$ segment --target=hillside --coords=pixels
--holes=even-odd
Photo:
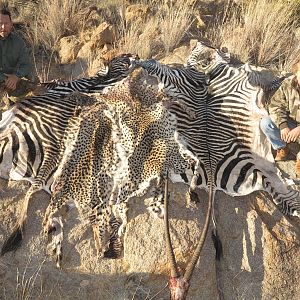
[[[14,253],[3,256],[0,261],[0,287],[2,299],[132,299],[168,299],[168,291],[164,288],[168,279],[168,271],[163,234],[163,220],[154,219],[146,210],[142,199],[130,200],[129,223],[126,229],[124,258],[115,260],[97,259],[92,234],[79,220],[75,210],[69,214],[65,229],[64,255],[62,270],[58,270],[46,252],[46,238],[42,232],[41,223],[49,198],[44,192],[40,192],[31,203],[24,242],[21,248]],[[299,230],[294,227],[297,223],[287,220],[275,210],[270,201],[258,195],[232,198],[220,193],[217,196],[217,208],[220,236],[223,243],[224,257],[217,266],[214,258],[215,252],[211,239],[207,239],[193,277],[188,299],[217,299],[216,275],[225,299],[299,299],[300,289],[298,274],[300,270]],[[172,200],[171,217],[171,225],[175,251],[180,266],[184,267],[200,233],[206,209],[206,193],[200,193],[201,203],[193,210],[186,208],[185,202],[184,186],[176,184],[171,187]],[[19,183],[8,184],[1,181],[1,241],[11,229],[26,186]]]
[[[270,69],[274,72],[289,71],[294,59],[300,55],[298,22],[300,5],[297,1],[152,1],[83,1],[42,0],[38,1],[11,1],[19,30],[31,46],[38,76],[42,82],[57,78],[71,79],[95,74],[103,65],[103,60],[108,60],[120,53],[137,53],[142,59],[155,58],[164,63],[184,63],[197,39],[208,41],[214,46],[228,48],[234,63],[249,62],[254,65]],[[76,208],[69,212],[65,228],[63,265],[60,271],[47,251],[47,238],[42,229],[43,217],[50,198],[48,194],[42,191],[36,194],[30,204],[23,245],[18,250],[0,257],[0,299],[53,299],[148,300],[168,299],[168,291],[165,287],[169,276],[168,263],[166,257],[163,221],[150,215],[146,208],[149,196],[130,200],[129,219],[124,239],[124,256],[115,260],[97,258],[92,232],[87,224],[80,222]],[[216,196],[216,210],[219,234],[223,244],[223,257],[220,262],[215,261],[215,251],[211,237],[207,238],[193,277],[188,299],[197,300],[218,299],[218,288],[226,299],[296,300],[300,298],[300,222],[294,218],[285,218],[275,207],[265,194],[257,192],[244,197],[230,197],[219,191]],[[207,207],[207,192],[199,191],[200,203],[189,206],[187,200],[188,187],[182,184],[171,184],[171,232],[176,255],[180,266],[184,269],[202,229]],[[12,230],[29,183],[0,180],[0,246]],[[280,163],[279,167],[285,177],[294,180],[294,188],[299,189],[300,184],[294,173],[294,154],[298,152],[294,148],[288,161]]]

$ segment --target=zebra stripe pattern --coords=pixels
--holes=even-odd
[[[255,137],[255,128],[259,126],[257,119],[253,118],[253,111],[260,88],[252,84],[259,81],[261,76],[257,73],[229,66],[227,59],[225,60],[220,51],[199,42],[188,60],[187,69],[191,68],[205,73],[208,77],[208,92],[206,97],[195,97],[191,100],[192,106],[187,101],[187,111],[192,110],[195,115],[175,113],[177,107],[171,106],[170,110],[176,114],[180,134],[184,137],[182,144],[187,144],[186,148],[200,161],[195,168],[194,176],[191,183],[192,188],[213,186],[218,190],[222,190],[233,196],[248,194],[256,190],[265,190],[270,193],[275,203],[282,212],[289,215],[299,215],[300,211],[299,195],[297,191],[288,190],[277,175],[275,166],[258,155],[253,148],[253,141]],[[171,90],[173,79],[166,70],[168,68],[152,60],[138,63],[152,75],[156,75],[165,86],[167,95]],[[193,89],[195,89],[182,78],[181,82]],[[190,91],[188,95],[194,95]]]
[[[213,168],[214,178],[217,187],[231,195],[245,195],[257,190],[265,190],[271,195],[274,202],[282,213],[289,215],[299,216],[300,212],[299,192],[294,190],[288,190],[277,175],[277,171],[274,165],[258,155],[253,147],[255,128],[260,127],[257,119],[252,117],[254,108],[260,86],[267,91],[271,91],[279,86],[283,79],[279,77],[268,83],[264,80],[259,72],[254,72],[248,68],[236,68],[228,65],[219,50],[215,49],[211,64],[207,64],[207,61],[203,58],[207,52],[211,53],[212,49],[199,41],[188,60],[189,65],[205,72],[209,77],[209,97],[207,105],[208,120],[207,129],[210,134],[208,140],[211,147],[210,162]],[[206,155],[199,153],[200,160],[207,161]]]
[[[56,161],[59,145],[70,118],[73,116],[75,109],[78,105],[87,105],[91,103],[75,103],[72,98],[68,98],[61,101],[62,96],[58,93],[48,93],[44,95],[37,96],[22,100],[9,110],[3,113],[3,119],[0,123],[0,155],[1,177],[10,178],[16,180],[24,179],[28,180],[33,184],[42,184],[42,188],[49,192],[49,188],[52,181],[52,176],[55,170]],[[2,174],[3,168],[5,172],[5,166],[2,166],[11,160],[11,168],[7,177]]]
[[[86,93],[96,93],[103,90],[107,87],[111,87],[121,80],[126,77],[131,70],[130,66],[132,62],[139,58],[131,54],[124,54],[114,58],[105,66],[94,76],[89,78],[83,78],[71,81],[55,80],[51,82],[45,82],[41,84],[48,89],[48,92],[53,93],[60,94],[61,96],[70,94],[72,92],[76,91]]]
[[[127,76],[134,57],[128,53],[115,58],[110,62],[106,71],[103,75],[98,74],[91,78],[83,78],[69,82],[61,83],[52,88],[44,95],[36,96],[20,101],[9,110],[3,113],[3,117],[0,123],[0,176],[7,179],[10,178],[17,180],[24,179],[37,182],[39,177],[44,179],[43,188],[49,191],[49,186],[48,181],[51,181],[54,170],[47,163],[56,157],[57,148],[62,138],[70,118],[81,105],[91,105],[91,98],[82,96],[81,102],[75,101],[76,97],[70,97],[66,98],[66,95],[76,91],[83,92],[100,92],[109,87],[114,85]],[[8,162],[11,162],[11,169],[7,171]],[[44,169],[43,165],[47,165]]]
[[[71,117],[79,113],[82,106],[86,106],[94,103],[94,99],[83,95],[80,97],[65,97],[78,89],[86,92],[103,91],[106,87],[114,85],[121,80],[126,77],[135,58],[131,54],[126,54],[115,58],[110,63],[108,67],[107,72],[104,76],[97,75],[90,80],[86,79],[76,80],[76,85],[71,82],[67,83],[63,86],[59,85],[44,95],[31,97],[20,101],[10,109],[4,112],[0,124],[0,176],[5,179],[10,178],[16,180],[27,180],[31,182],[31,186],[26,194],[21,215],[13,233],[4,244],[1,254],[13,250],[20,245],[22,237],[22,232],[27,213],[28,204],[32,194],[41,189],[50,193],[54,174],[57,169],[60,145],[69,121]]]

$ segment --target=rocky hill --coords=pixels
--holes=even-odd
[[[44,192],[38,192],[30,204],[23,246],[15,252],[0,257],[0,299],[67,299],[134,300],[169,299],[166,284],[168,280],[168,263],[166,258],[163,220],[152,218],[146,210],[147,195],[143,198],[136,198],[130,201],[129,220],[124,239],[124,254],[122,258],[114,260],[97,258],[92,232],[79,219],[75,208],[69,213],[65,228],[63,265],[61,270],[57,269],[46,248],[47,238],[42,231],[42,222],[45,210],[49,202],[49,196]],[[220,262],[215,261],[215,252],[212,240],[207,238],[192,280],[188,299],[198,300],[217,299],[220,292],[226,300],[236,299],[293,300],[300,300],[300,224],[298,220],[286,218],[276,209],[266,195],[259,193],[232,198],[219,191],[216,196],[216,209],[219,233],[223,244],[223,257]],[[123,45],[116,44],[120,41],[119,29],[115,22],[111,22],[111,12],[102,7],[96,7],[89,12],[88,25],[78,32],[61,36],[55,47],[56,63],[47,57],[51,64],[50,77],[73,78],[93,74],[101,67],[103,59],[109,59],[118,53],[129,50]],[[180,38],[178,43],[167,49],[162,31],[155,24],[152,31],[144,29],[134,41],[141,49],[143,58],[154,57],[165,63],[184,63],[194,43],[194,38],[204,38],[210,22],[217,17],[221,8],[226,8],[226,3],[222,1],[187,1],[190,6],[192,2],[197,2],[190,30]],[[171,196],[171,233],[176,255],[180,266],[184,269],[202,229],[207,207],[207,194],[203,191],[199,192],[200,202],[192,207],[187,207],[186,195],[188,187],[179,183],[170,186]],[[0,180],[0,246],[12,230],[23,199],[29,184],[22,182]],[[125,5],[123,19],[127,27],[132,23],[141,24],[157,13],[152,2],[123,1]],[[285,176],[295,180],[295,188],[300,187],[293,171],[294,156],[279,166]],[[45,65],[44,54],[36,57],[40,72]],[[142,49],[142,44],[138,44],[138,40],[152,42]],[[168,8],[177,1],[162,1]],[[231,1],[234,6],[246,1]],[[42,54],[39,47],[37,55]]]
[[[153,218],[145,209],[144,199],[135,199],[130,202],[129,219],[124,242],[124,257],[116,260],[98,259],[96,253],[92,235],[79,220],[75,209],[69,214],[65,229],[64,257],[62,269],[58,270],[47,254],[46,247],[47,240],[42,231],[41,222],[50,197],[43,192],[39,192],[31,203],[24,242],[21,248],[14,253],[8,254],[0,258],[0,298],[5,299],[114,299],[168,299],[168,291],[165,287],[168,280],[168,266],[166,255],[162,220]],[[246,197],[231,198],[222,193],[217,193],[217,203],[218,227],[223,246],[223,257],[219,263],[215,261],[215,252],[211,239],[207,239],[193,277],[188,299],[218,299],[217,285],[226,299],[299,299],[300,294],[299,275],[300,268],[299,231],[299,222],[288,220],[282,216],[264,196],[256,194]],[[185,196],[186,186],[176,184],[171,186],[171,232],[176,256],[180,266],[184,268],[194,248],[196,241],[200,234],[207,206],[207,195],[204,191],[199,194],[201,201],[194,209],[187,208]],[[0,236],[1,242],[11,229],[21,202],[28,185],[20,183],[9,183],[1,180],[1,221]]]

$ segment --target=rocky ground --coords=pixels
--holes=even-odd
[[[65,236],[63,265],[61,270],[56,269],[54,262],[47,252],[47,238],[42,232],[42,221],[45,210],[49,202],[49,196],[44,192],[38,192],[30,204],[23,246],[15,252],[0,257],[0,299],[68,299],[133,300],[168,299],[168,291],[165,287],[168,279],[168,266],[166,255],[162,220],[153,218],[146,210],[147,197],[130,200],[129,220],[124,239],[124,256],[118,260],[97,259],[91,229],[81,222],[75,209],[70,212],[65,227]],[[293,300],[300,300],[300,222],[291,218],[287,219],[278,212],[266,195],[259,193],[233,198],[219,192],[216,196],[216,209],[219,232],[223,245],[224,256],[220,262],[215,261],[215,251],[210,236],[206,241],[193,277],[188,299],[193,300],[218,300],[218,287],[226,300],[238,299]],[[109,58],[115,56],[113,26],[107,23],[95,22],[95,26],[88,29],[81,37],[69,36],[61,39],[58,51],[60,62],[52,72],[50,79],[60,77],[67,78],[94,74],[101,65],[100,57]],[[187,186],[179,184],[170,186],[172,196],[171,215],[171,232],[176,255],[181,267],[184,268],[193,250],[202,228],[207,206],[207,193],[199,192],[200,202],[192,208],[187,208],[186,201]],[[29,184],[22,182],[8,182],[0,178],[0,246],[12,230]],[[285,177],[294,180],[294,188],[299,188],[300,182],[294,172],[295,155],[298,150],[293,144],[291,154],[288,160],[278,165]],[[164,63],[184,63],[194,41],[176,49],[169,55],[161,60]],[[89,59],[95,49],[100,49],[92,64]]]
[[[168,291],[164,288],[168,279],[168,267],[166,257],[162,220],[155,219],[145,210],[144,199],[135,199],[130,202],[129,219],[124,242],[125,247],[123,258],[115,260],[97,259],[91,229],[80,223],[75,209],[69,214],[65,229],[64,257],[62,270],[58,270],[46,250],[47,239],[42,232],[41,222],[50,197],[41,191],[34,197],[30,207],[24,242],[21,248],[14,253],[7,254],[0,258],[0,299],[99,299],[103,300],[118,299],[168,299]],[[285,219],[274,207],[268,198],[260,194],[254,194],[247,197],[231,198],[222,193],[217,193],[217,216],[219,231],[223,244],[224,258],[217,264],[214,258],[215,253],[211,239],[207,239],[193,278],[188,299],[217,299],[217,285],[226,299],[282,299],[297,300],[300,296],[299,273],[300,269],[299,230],[299,221]],[[196,241],[199,236],[206,210],[207,196],[205,192],[200,193],[200,202],[194,209],[186,208],[185,185],[171,185],[172,200],[171,217],[171,233],[179,265],[183,268],[191,255]],[[0,228],[0,244],[12,229],[23,196],[29,185],[21,183],[8,183],[2,179],[0,189],[1,200],[0,217],[3,221]]]
[[[168,280],[168,266],[166,255],[162,220],[154,219],[146,210],[144,202],[147,198],[130,200],[129,220],[124,240],[124,256],[118,260],[97,259],[91,229],[81,222],[77,215],[76,209],[70,212],[65,227],[65,236],[63,266],[61,270],[56,269],[54,262],[47,252],[47,237],[43,234],[41,225],[44,213],[49,201],[49,196],[44,192],[38,192],[30,204],[29,214],[23,246],[15,252],[0,257],[0,299],[99,299],[103,300],[146,299],[168,299],[168,291],[165,287]],[[218,287],[226,300],[236,299],[295,300],[300,299],[300,283],[299,279],[300,265],[300,221],[286,218],[275,209],[269,198],[265,194],[257,193],[248,196],[232,198],[220,192],[216,196],[216,209],[219,232],[223,245],[224,256],[220,262],[215,261],[215,251],[210,237],[208,237],[192,280],[188,299],[199,300],[218,299]],[[186,207],[186,197],[187,187],[181,184],[171,185],[172,202],[171,215],[171,231],[176,255],[180,266],[184,268],[200,235],[207,206],[207,193],[200,192],[200,203],[192,209]],[[0,184],[0,246],[12,230],[23,199],[28,187],[28,183],[16,182],[7,182],[1,179]],[[294,172],[295,155],[299,149],[293,144],[288,160],[278,164],[285,177],[294,181],[294,188],[298,188],[299,181]],[[189,46],[184,46],[177,49],[169,56],[164,59],[164,63],[183,62],[190,50]]]
[[[286,160],[282,162],[278,162],[277,164],[279,168],[286,177],[288,177],[292,178],[297,185],[300,184],[300,180],[299,176],[296,175],[295,170],[296,154],[300,151],[300,147],[298,144],[294,143],[289,145],[290,152]]]

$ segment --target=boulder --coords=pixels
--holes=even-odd
[[[89,41],[85,43],[79,51],[77,57],[80,58],[85,59],[90,58],[93,53],[100,51],[104,47],[105,47],[105,51],[109,46],[108,45],[113,43],[114,42],[116,37],[115,33],[116,31],[114,26],[108,24],[108,23],[105,22],[100,25],[91,33],[87,33],[88,37],[90,34]]]
[[[125,21],[127,25],[128,25],[133,22],[140,22],[144,21],[151,15],[151,11],[149,6],[145,4],[135,4],[127,6],[125,13]]]
[[[60,39],[59,44],[59,50],[58,50],[60,61],[61,63],[66,64],[71,62],[75,59],[76,59],[78,53],[83,44],[83,43],[79,41],[78,37],[74,35],[70,35],[72,36],[67,36]]]
[[[165,247],[163,220],[152,217],[146,210],[144,203],[148,203],[147,195],[143,198],[135,198],[129,201],[129,220],[124,239],[124,257],[114,260],[97,258],[93,237],[92,230],[79,220],[76,208],[70,211],[64,225],[63,260],[62,270],[56,269],[55,262],[45,255],[47,239],[42,232],[42,219],[50,197],[43,192],[36,194],[30,205],[25,237],[22,247],[15,252],[1,257],[0,266],[0,298],[16,299],[18,294],[24,291],[34,299],[50,296],[51,299],[62,298],[69,299],[70,291],[79,299],[148,299],[159,293],[155,299],[168,299],[168,290],[164,288],[168,280],[169,273]],[[280,214],[266,197],[258,193],[248,196],[232,198],[219,191],[216,195],[215,208],[218,230],[223,246],[223,257],[219,263],[214,260],[215,252],[211,238],[207,238],[191,282],[188,298],[197,300],[218,299],[218,287],[225,299],[260,299],[297,300],[300,296],[299,274],[300,270],[299,228],[294,220],[288,220]],[[186,197],[187,187],[182,184],[171,184],[170,215],[171,233],[174,249],[179,266],[184,269],[194,249],[201,232],[207,207],[207,194],[203,191],[199,193],[200,202],[192,209],[186,207]],[[3,179],[0,183],[1,200],[0,205],[0,215],[3,222],[0,228],[0,245],[12,229],[16,213],[20,207],[27,186],[20,182],[9,186]],[[21,282],[30,282],[30,288],[26,288]]]
[[[113,48],[111,44],[115,42],[116,36],[116,31],[115,27],[111,25],[106,22],[101,23],[96,29],[91,32],[87,31],[84,36],[88,37],[89,41],[84,44],[78,52],[76,62],[72,68],[72,76],[76,78],[76,77],[80,77],[84,75],[90,75],[89,67],[95,63],[92,62],[100,56],[108,57],[112,57],[111,49]],[[94,73],[94,66],[92,66],[93,71],[90,73]]]
[[[182,64],[186,64],[187,57],[190,53],[191,51],[191,47],[187,46],[182,46],[175,49],[174,49],[172,53],[170,53],[161,60],[162,63],[167,64],[175,64],[177,63]]]
[[[91,35],[91,40],[93,44],[94,47],[101,47],[105,45],[105,44],[109,44],[113,43],[116,39],[116,30],[114,26],[107,23],[108,22],[103,22],[94,30],[92,36]]]

